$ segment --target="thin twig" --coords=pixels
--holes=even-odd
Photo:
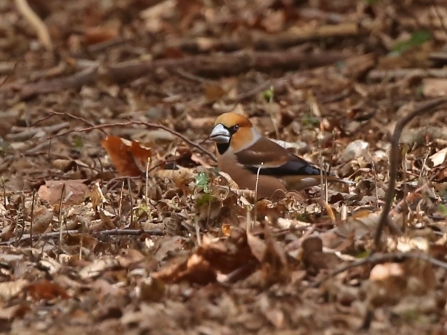
[[[258,199],[258,191],[259,181],[260,171],[262,167],[263,163],[262,162],[260,167],[259,165],[256,176],[255,192],[254,205],[254,222],[256,222],[257,216],[257,207],[256,203]]]
[[[138,236],[144,234],[159,236],[161,236],[165,234],[159,229],[144,230],[142,229],[112,229],[110,230],[100,231],[96,233],[100,235],[115,236]],[[95,235],[97,234],[92,234]]]
[[[218,282],[222,285],[228,285],[235,282],[239,279],[244,276],[244,273],[253,273],[253,272],[259,264],[260,263],[256,260],[250,260],[249,262],[244,264],[228,274],[224,277],[222,281]]]
[[[175,71],[175,72],[182,77],[187,79],[201,84],[205,84],[216,83],[216,81],[209,80],[205,78],[189,73],[188,72],[183,70],[184,69],[179,69]]]
[[[197,215],[196,217],[195,215],[194,223],[196,235],[197,241],[197,245],[200,246],[201,246],[202,243],[201,238],[200,232],[200,228]],[[209,205],[211,202],[212,201],[209,201]],[[209,211],[208,213],[208,218],[209,216]]]
[[[34,215],[35,201],[36,189],[33,189],[32,198],[31,210],[30,217],[30,227],[31,245],[31,249],[33,246],[32,240],[33,234],[33,227]]]
[[[8,72],[1,83],[0,82],[0,87],[2,87],[15,71],[19,62],[21,62],[23,59],[23,57],[20,57],[15,63],[13,67],[9,73]]]
[[[62,228],[63,222],[62,224],[63,218],[63,213],[62,209],[64,196],[65,196],[66,188],[66,183],[63,183],[62,189],[61,191],[61,195],[59,203],[59,245],[57,254],[59,259],[61,252],[62,254],[62,234],[63,230]]]
[[[166,131],[181,139],[186,143],[193,147],[194,147],[210,157],[213,161],[217,162],[216,156],[204,148],[200,145],[188,139],[188,138],[164,125],[152,123],[141,121],[127,121],[125,122],[121,122],[108,124],[104,124],[92,126],[80,129],[76,129],[67,131],[48,137],[49,139],[66,135],[75,132],[85,132],[93,130],[100,130],[105,128],[122,127],[133,125],[142,125],[151,128],[161,129]]]
[[[401,134],[405,126],[415,117],[432,110],[437,107],[447,102],[447,97],[442,97],[425,103],[403,118],[398,121],[395,127],[391,140],[391,146],[389,158],[390,163],[389,182],[388,189],[385,198],[385,202],[375,236],[374,241],[374,252],[378,250],[380,246],[381,237],[383,230],[387,223],[388,216],[392,206],[395,192],[395,186],[397,177],[399,148],[399,142]]]
[[[125,38],[121,37],[114,38],[109,40],[92,45],[88,46],[82,45],[83,48],[81,50],[70,53],[70,55],[74,58],[80,58],[86,55],[93,57],[95,53],[96,54],[110,48],[134,41],[134,38]]]
[[[150,158],[148,157],[146,164],[145,175],[145,200],[147,208],[149,208],[149,198],[148,194],[149,190],[149,168],[152,162]]]
[[[422,165],[421,170],[419,174],[419,180],[423,179],[422,178],[422,176],[424,172],[424,170],[428,170],[428,167],[426,163],[427,163],[427,160],[430,155],[430,150],[427,150],[427,152],[424,158]]]
[[[378,186],[378,182],[377,169],[376,164],[375,164],[373,155],[369,152],[369,154],[371,158],[371,162],[374,179],[375,187],[375,200],[376,198],[375,206],[377,210],[379,207],[379,201]]]
[[[125,228],[131,227],[133,226],[134,216],[134,206],[132,193],[132,189],[131,185],[130,178],[127,178],[127,184],[129,193],[130,207],[130,221],[127,227]]]
[[[124,178],[121,184],[120,196],[119,199],[118,214],[120,218],[122,217],[123,209],[122,210],[123,205],[124,191],[125,180]],[[127,180],[129,181],[128,177]]]
[[[22,223],[22,229],[19,236],[14,242],[16,242],[16,246],[18,246],[19,242],[21,241],[24,234],[25,228],[25,209],[26,211],[25,204],[25,197],[22,197],[22,220],[24,220],[20,223]]]
[[[148,170],[148,174],[157,168],[165,164],[169,163],[174,162],[174,166],[176,161],[184,157],[187,157],[188,152],[181,154],[178,156],[176,156],[170,157],[159,162],[153,166]],[[203,143],[204,141],[200,142]],[[200,146],[200,143],[199,144]]]
[[[46,116],[39,119],[29,125],[29,127],[33,127],[38,124],[53,117],[54,116],[58,114],[50,114],[46,115]]]
[[[8,200],[6,194],[5,178],[2,175],[1,179],[3,195],[3,202],[4,208],[9,208],[7,207],[8,203]]]
[[[26,0],[15,0],[15,2],[17,9],[28,23],[33,27],[40,42],[45,46],[47,50],[52,50],[53,46],[49,32],[46,26],[37,14],[33,11],[29,5]]]
[[[122,180],[123,184],[126,179],[135,180],[139,180],[140,178],[140,176],[119,176],[112,178],[105,186],[105,187],[108,191],[109,190],[116,185]],[[122,183],[122,188],[124,187]],[[121,192],[123,192],[122,190]]]
[[[83,122],[92,127],[96,126],[95,125],[95,124],[89,121],[84,118],[78,116],[65,112],[57,112],[52,110],[48,110],[48,112],[50,115],[54,115],[67,116],[73,119],[79,120]],[[100,131],[107,135],[107,134],[104,130],[100,129]],[[40,121],[40,120],[36,122],[36,123]]]
[[[407,178],[408,173],[407,168],[407,151],[408,150],[404,149],[402,163],[402,168],[403,176],[402,180],[403,184],[403,192],[404,196],[403,198],[405,206],[402,211],[404,215],[402,217],[402,224],[401,226],[403,231],[405,231],[407,223],[408,213],[410,209],[407,201],[408,187],[407,183],[408,177]]]
[[[70,122],[65,122],[61,123],[48,126],[40,127],[25,128],[24,130],[18,133],[11,133],[6,135],[6,138],[10,141],[18,141],[16,142],[22,141],[24,142],[37,135],[41,132],[48,133],[58,132],[59,131],[70,126]]]

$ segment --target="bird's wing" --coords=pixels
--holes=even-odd
[[[284,148],[266,138],[262,138],[248,148],[236,153],[238,163],[254,173],[258,172],[262,175],[282,176],[295,175],[319,175],[321,170],[315,167],[305,160],[297,156],[290,153]]]

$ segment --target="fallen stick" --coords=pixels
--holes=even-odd
[[[95,237],[102,236],[139,236],[143,234],[158,236],[163,236],[164,234],[162,230],[158,229],[147,230],[139,229],[113,229],[109,230],[90,232],[86,232],[84,233],[78,230],[68,230],[62,231],[62,234],[70,234],[74,235],[85,234],[89,234]],[[49,232],[41,234],[33,234],[35,235],[26,234],[19,238],[12,240],[0,242],[0,245],[9,245],[26,241],[38,240],[43,239],[49,239],[61,236],[59,231],[54,232]]]
[[[180,39],[161,44],[156,44],[152,50],[155,54],[163,54],[165,50],[172,49],[179,49],[186,52],[193,53],[205,53],[215,51],[221,51],[230,52],[244,49],[248,47],[260,51],[285,49],[286,48],[296,46],[305,42],[338,37],[359,37],[364,35],[370,30],[366,29],[361,30],[357,23],[350,22],[333,25],[327,25],[305,29],[296,27],[284,32],[273,34],[258,33],[245,38],[236,37],[216,38],[203,38],[205,37]]]
[[[253,70],[268,72],[273,70],[278,71],[286,71],[295,70],[305,67],[316,67],[329,65],[349,57],[341,52],[331,52],[312,55],[291,49],[279,52],[258,52],[248,51],[223,54],[193,56],[176,59],[163,59],[151,61],[126,62],[99,69],[98,67],[88,69],[68,77],[61,78],[22,85],[18,84],[12,84],[0,89],[0,93],[13,89],[19,91],[21,99],[25,100],[38,95],[70,89],[79,89],[85,85],[92,85],[100,78],[105,78],[117,83],[131,81],[149,74],[163,67],[167,70],[176,71],[183,69],[190,73],[208,77],[230,76]]]
[[[11,133],[6,135],[6,139],[9,141],[13,141],[17,142],[21,141],[23,142],[28,140],[40,133],[54,133],[59,131],[70,126],[70,122],[64,122],[62,123],[61,123],[49,126],[41,127],[24,128],[23,131],[16,133]]]
[[[418,69],[420,68],[414,69],[401,69],[379,70],[372,70],[367,74],[367,79],[373,81],[380,81],[392,79],[401,79],[407,77],[419,77],[423,78],[428,77],[443,78],[447,78],[447,69],[440,69],[436,68],[426,69]]]
[[[436,108],[447,102],[447,97],[440,98],[428,101],[420,105],[409,114],[397,121],[391,140],[391,147],[389,155],[390,166],[389,171],[389,182],[384,201],[385,203],[383,208],[381,214],[374,238],[374,247],[373,252],[378,251],[381,245],[381,239],[382,233],[388,221],[388,216],[392,207],[395,191],[395,186],[398,172],[399,160],[399,141],[404,127],[414,118],[428,112],[432,112]]]
[[[42,20],[31,8],[26,0],[15,0],[15,4],[19,12],[32,27],[34,29],[39,40],[45,47],[48,50],[52,50],[53,47],[50,35],[48,29]]]
[[[124,127],[130,125],[141,125],[145,126],[149,129],[153,128],[157,129],[161,129],[166,131],[176,136],[192,147],[193,147],[199,150],[203,153],[207,155],[215,162],[217,162],[217,159],[215,155],[201,146],[201,145],[192,141],[185,136],[174,130],[166,126],[159,124],[141,121],[135,120],[131,120],[129,121],[106,124],[92,125],[92,126],[80,129],[73,129],[60,133],[47,137],[50,139],[66,135],[75,132],[87,132],[93,130],[101,130],[107,128],[120,127]],[[65,113],[60,113],[52,111],[51,113],[55,115],[62,115]]]

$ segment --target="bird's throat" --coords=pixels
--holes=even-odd
[[[217,149],[219,154],[222,155],[227,151],[230,145],[230,143],[220,143],[216,144]]]

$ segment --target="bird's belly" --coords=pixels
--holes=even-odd
[[[273,177],[265,176],[259,176],[259,180],[255,174],[250,176],[242,177],[235,176],[237,177],[232,179],[238,184],[239,188],[244,189],[257,190],[257,198],[264,198],[279,197],[284,195],[287,191],[285,185],[278,179]]]
[[[218,165],[220,170],[228,174],[238,185],[240,189],[245,189],[256,190],[256,186],[258,183],[257,192],[257,198],[278,198],[284,196],[287,190],[284,184],[280,179],[270,176],[260,175],[257,181],[257,175],[239,165],[234,157],[229,156],[224,159],[218,156]]]
[[[241,180],[239,183],[236,181],[240,188],[247,188],[252,190],[256,190],[256,183],[258,184],[257,191],[258,191],[257,196],[259,198],[270,198],[274,197],[275,198],[284,196],[284,194],[288,191],[284,185],[281,180],[273,177],[265,176],[259,176],[258,182],[255,174],[253,177],[246,180]]]

